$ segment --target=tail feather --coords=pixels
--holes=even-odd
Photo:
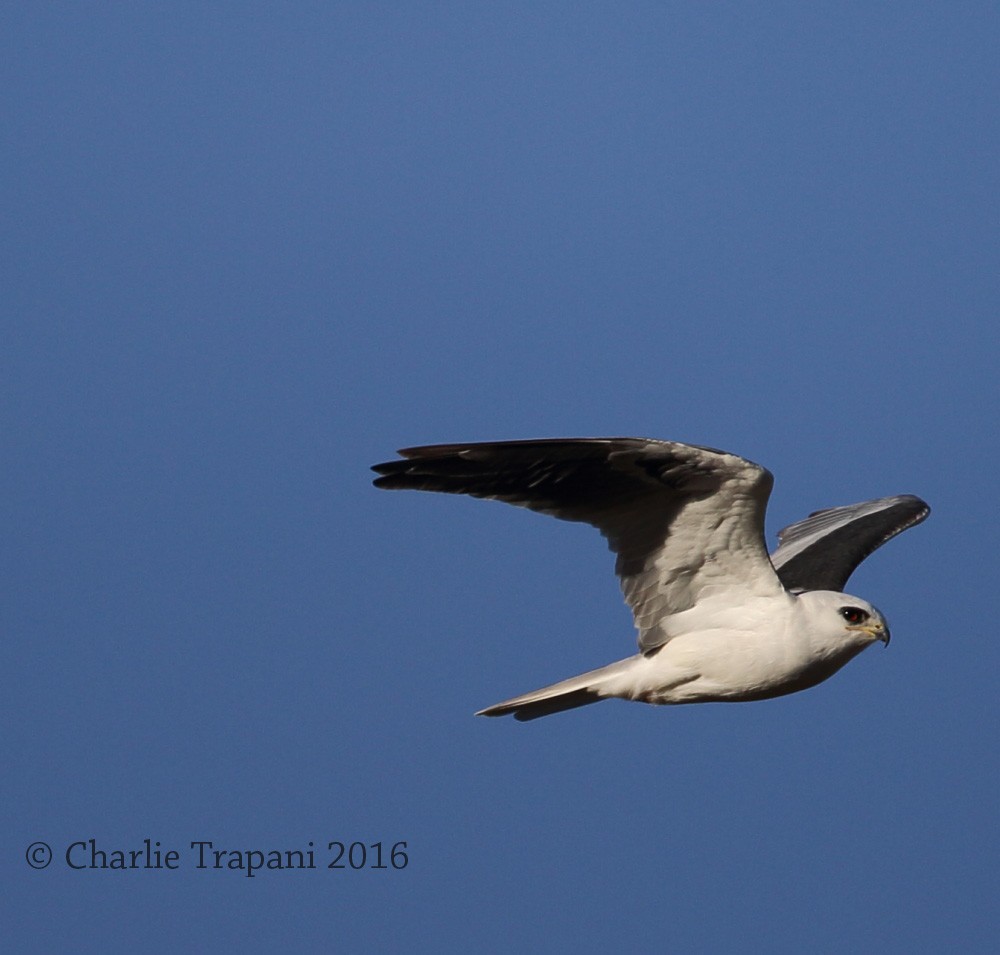
[[[481,711],[475,715],[496,717],[511,714],[519,721],[528,721],[562,711],[576,708],[600,701],[602,697],[591,690],[585,688],[573,691],[569,691],[560,695],[535,701],[518,703],[514,701],[497,704]]]
[[[606,683],[630,669],[641,656],[635,656],[510,699],[481,710],[476,715],[495,717],[513,714],[516,720],[526,721],[591,704],[616,694],[607,692]]]

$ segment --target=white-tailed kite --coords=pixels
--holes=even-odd
[[[617,556],[616,571],[639,633],[639,654],[485,708],[478,714],[528,720],[613,697],[655,704],[758,700],[791,693],[819,684],[872,643],[891,637],[884,617],[870,602],[841,592],[853,570],[881,544],[926,518],[930,508],[916,496],[903,495],[823,510],[779,532],[779,548],[769,557],[764,538],[764,514],[774,478],[767,470],[741,457],[710,448],[650,439],[608,438],[539,440],[426,446],[400,450],[403,459],[373,466],[376,487],[450,492],[503,501],[566,520],[589,523],[600,530]]]

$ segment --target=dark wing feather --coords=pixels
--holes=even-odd
[[[914,495],[900,495],[818,511],[801,521],[782,529],[778,534],[779,546],[770,558],[785,588],[795,591],[828,590],[842,591],[852,573],[863,560],[894,536],[924,520],[930,512],[929,505]]]

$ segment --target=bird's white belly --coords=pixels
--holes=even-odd
[[[798,617],[793,597],[779,610],[771,599],[759,608],[745,605],[734,611],[724,607],[704,616],[698,627],[673,636],[660,651],[650,656],[637,683],[638,696],[651,702],[672,703],[756,699],[779,695],[823,679],[846,662],[817,657],[816,650]]]

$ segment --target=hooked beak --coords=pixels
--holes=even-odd
[[[865,633],[870,636],[873,642],[877,640],[880,641],[887,647],[891,639],[891,635],[887,625],[880,623],[870,624],[847,628]]]

